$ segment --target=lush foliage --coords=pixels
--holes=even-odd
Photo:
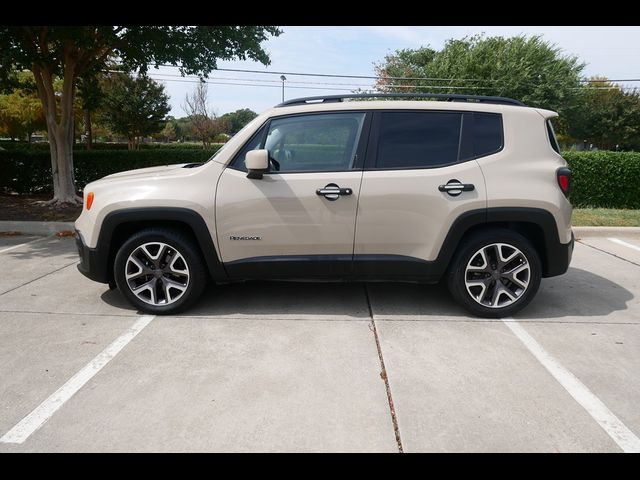
[[[506,96],[518,99],[529,105],[563,112],[575,104],[577,90],[580,86],[580,75],[585,65],[575,57],[564,55],[557,47],[545,41],[539,36],[491,37],[474,36],[448,40],[440,52],[427,47],[400,50],[386,56],[383,62],[375,67],[379,78],[377,86],[381,91],[400,92],[432,92]],[[422,77],[426,80],[392,80],[384,77]]]
[[[46,128],[46,124],[44,114],[41,103],[36,93],[32,75],[27,72],[21,72],[15,76],[15,85],[11,92],[0,95],[0,136],[4,135],[11,138],[31,140],[31,136],[37,131]]]
[[[128,138],[130,150],[137,148],[140,138],[160,132],[164,126],[164,119],[170,108],[168,101],[169,97],[165,94],[163,85],[145,76],[134,77],[130,75],[123,74],[115,76],[108,82],[102,109],[102,118],[111,130]]]
[[[79,79],[88,79],[105,69],[110,58],[117,58],[125,71],[135,71],[144,74],[151,65],[170,64],[179,66],[182,74],[206,75],[216,68],[218,60],[251,59],[268,65],[270,59],[261,44],[271,35],[276,36],[282,32],[274,26],[0,26],[0,89],[15,83],[15,71],[32,70],[38,93],[46,118],[52,168],[54,200],[60,203],[75,203],[80,200],[76,195],[73,177],[74,101]],[[63,79],[60,94],[56,95],[53,86],[56,79]]]
[[[211,157],[219,147],[215,146],[205,151],[200,145],[198,148],[190,148],[184,149],[172,148],[137,150],[96,150],[84,151],[75,151],[74,172],[77,184],[80,188],[92,181],[116,172],[153,166],[183,163],[202,162]],[[46,150],[38,149],[15,149],[11,150],[0,151],[0,191],[6,191],[20,193],[51,193],[51,166],[49,154]]]
[[[640,152],[624,152],[597,151],[593,152],[563,152],[563,156],[568,162],[573,174],[573,185],[571,199],[573,206],[634,209],[640,209]]]
[[[223,115],[219,118],[223,123],[224,132],[230,135],[233,135],[239,131],[248,123],[255,118],[258,114],[250,109],[246,108],[245,109],[241,109]]]
[[[578,107],[569,112],[564,122],[566,126],[566,132],[574,143],[592,145],[601,149],[612,150],[640,150],[640,94],[638,90],[625,91],[602,77],[591,82],[588,87],[580,89]]]

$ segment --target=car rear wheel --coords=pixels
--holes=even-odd
[[[207,281],[206,271],[198,248],[190,238],[179,232],[168,229],[145,229],[135,234],[122,245],[116,256],[114,264],[114,278],[119,289],[132,305],[145,312],[156,314],[172,314],[188,308],[196,301],[203,291]]]
[[[505,229],[494,229],[475,234],[464,240],[453,260],[447,278],[448,287],[454,298],[471,313],[481,317],[498,318],[510,316],[526,306],[535,296],[541,280],[541,264],[538,253],[526,238],[515,232]]]

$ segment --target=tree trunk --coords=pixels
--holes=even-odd
[[[84,119],[86,139],[86,149],[91,151],[92,147],[92,131],[91,114],[90,110],[85,108],[83,113],[84,115]]]
[[[69,203],[76,204],[83,200],[76,195],[74,182],[73,161],[74,128],[73,105],[75,85],[74,62],[70,56],[66,59],[63,80],[63,89],[57,101],[53,85],[53,76],[47,65],[33,64],[33,71],[39,96],[45,113],[50,147],[53,187],[54,194],[51,204]]]
[[[54,194],[53,202],[62,203],[77,203],[77,199],[73,177],[73,146],[72,137],[62,128],[58,127],[54,133],[55,143],[50,145],[53,178]]]

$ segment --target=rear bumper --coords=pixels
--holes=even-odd
[[[575,240],[575,237],[572,231],[570,242],[566,244],[558,243],[551,245],[547,245],[546,266],[544,277],[551,277],[563,274],[567,271],[572,258]]]
[[[81,262],[77,266],[78,270],[89,279],[101,283],[110,283],[110,275],[108,269],[108,260],[106,252],[101,252],[99,248],[93,249],[86,246],[80,232],[76,230],[76,244]]]

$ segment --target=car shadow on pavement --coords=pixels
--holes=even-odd
[[[375,318],[382,320],[405,320],[428,321],[450,320],[469,321],[485,321],[471,316],[454,301],[443,284],[431,285],[400,283],[369,283],[365,286],[361,283],[325,283],[269,282],[254,281],[227,285],[209,286],[196,305],[178,316],[194,317],[263,318],[268,320],[304,318],[313,319],[364,320],[370,318],[368,299]],[[602,317],[628,308],[627,304],[634,298],[633,293],[611,280],[578,268],[570,268],[565,275],[543,280],[537,295],[529,305],[513,318],[526,321],[546,321],[561,320],[567,317]],[[121,309],[134,310],[117,289],[101,294],[102,301]]]

